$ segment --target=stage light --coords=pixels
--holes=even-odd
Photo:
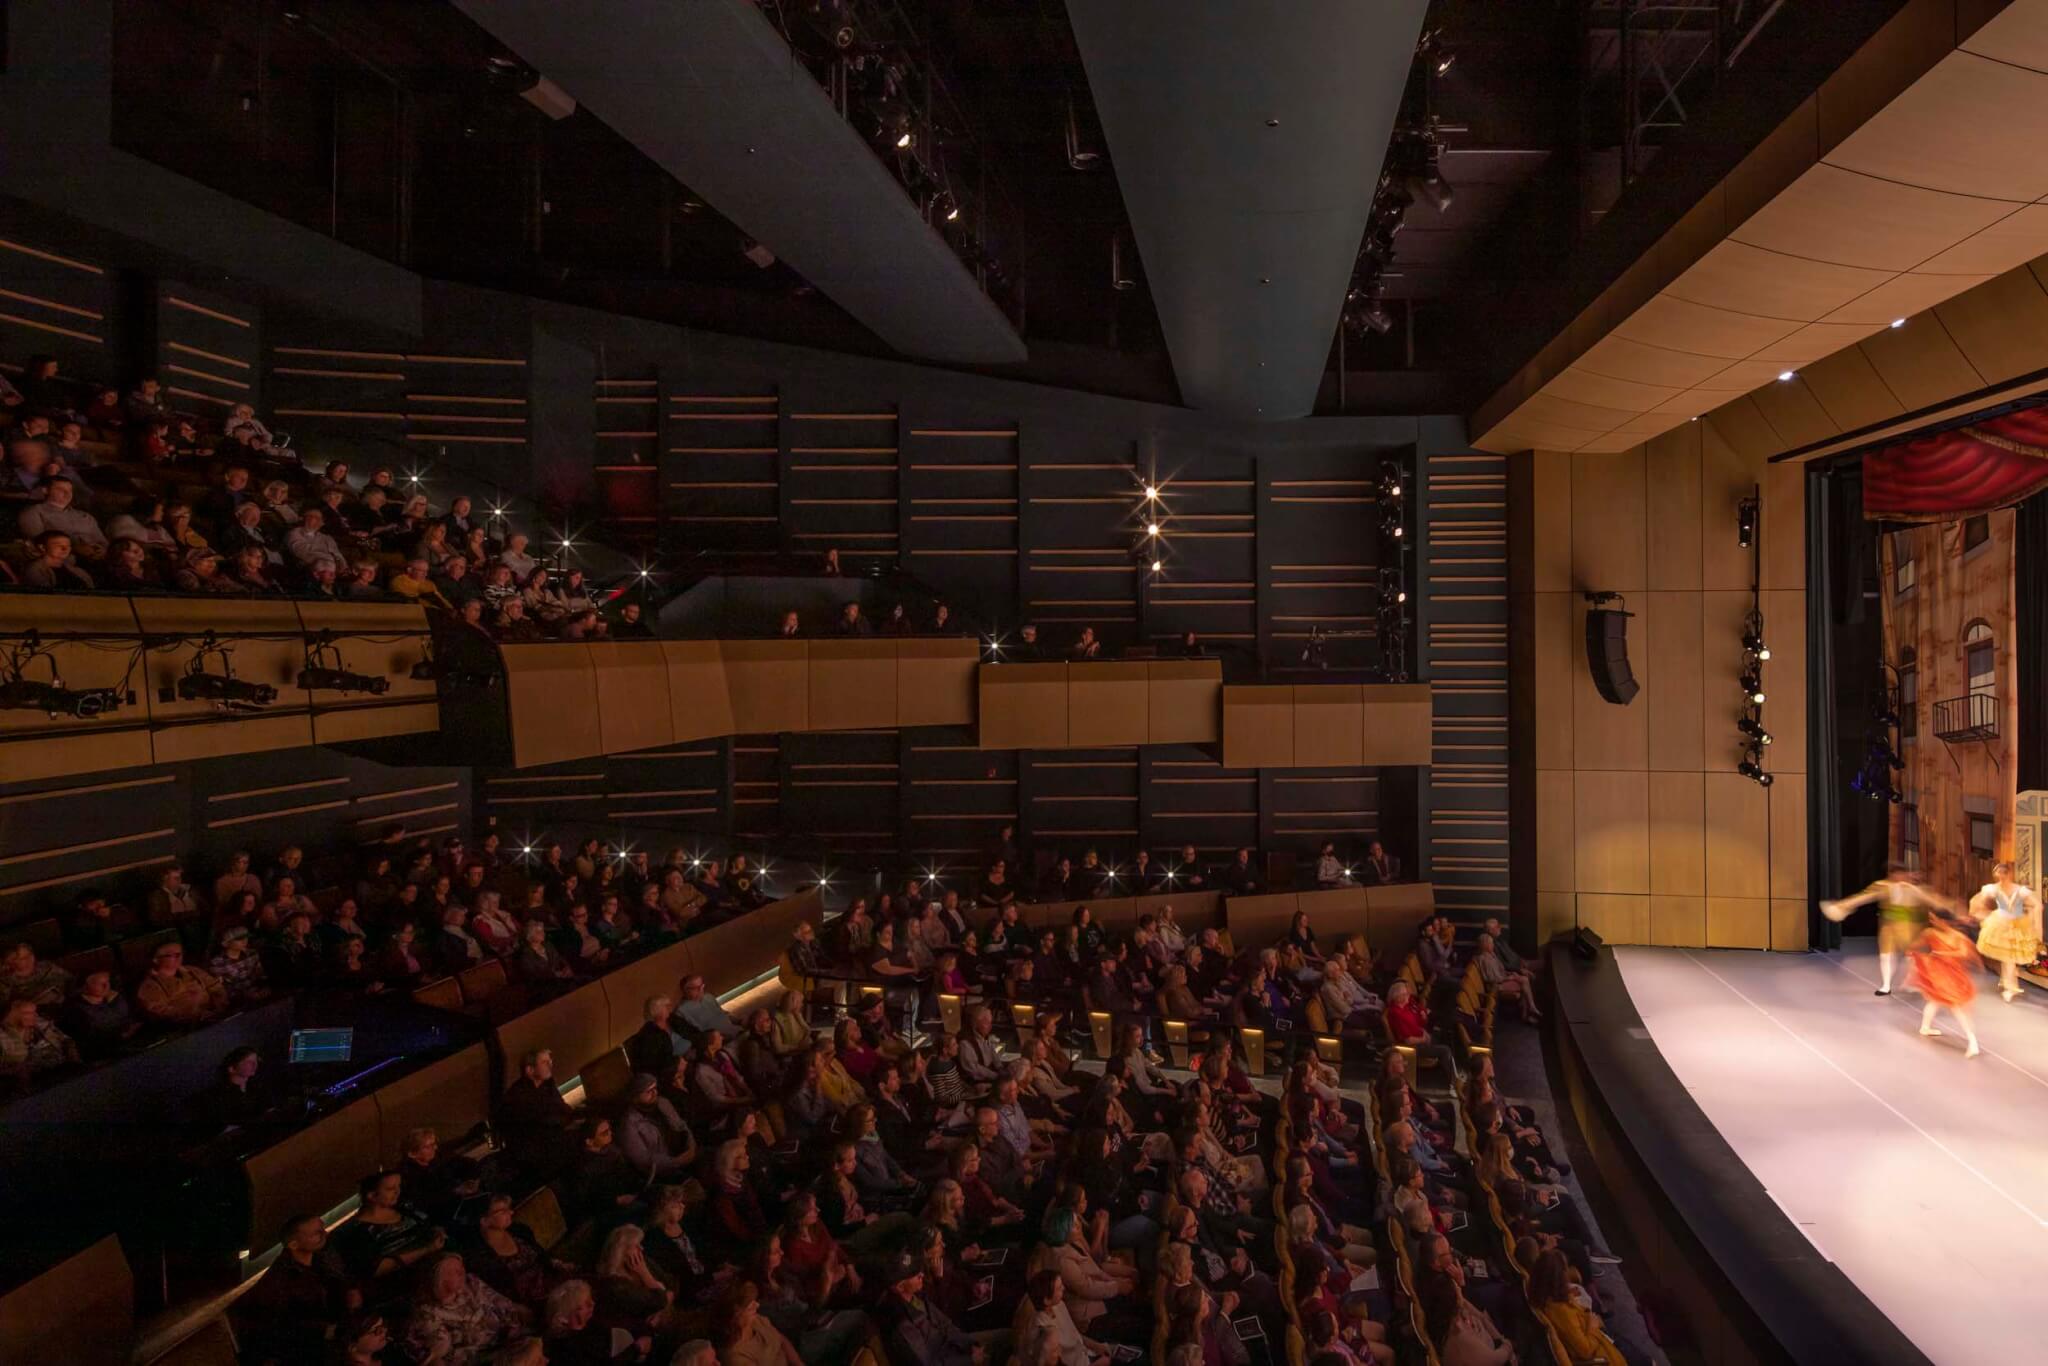
[[[1161,572],[1163,568],[1163,563],[1157,559],[1151,562],[1150,568],[1153,573]]]
[[[1777,377],[1778,381],[1783,382],[1787,382],[1796,377],[1796,371],[1792,370],[1787,370],[1779,373]]]
[[[914,146],[915,140],[913,132],[906,130],[899,134],[895,141],[895,146],[900,150],[909,150]]]
[[[175,688],[178,700],[213,702],[226,709],[251,710],[269,706],[277,699],[277,689],[269,684],[251,683],[235,678],[231,672],[220,674],[207,673],[201,666],[204,653],[195,658],[187,673],[180,677]]]
[[[535,851],[534,846],[530,845],[521,845],[521,853],[523,857],[530,857]]]
[[[359,692],[380,695],[388,692],[390,684],[387,677],[363,675],[345,669],[322,667],[307,667],[299,671],[296,686],[305,691],[324,690],[345,693]]]
[[[1903,317],[1892,320],[1889,326],[1892,329],[1897,329],[1903,327],[1907,320]]]
[[[1738,506],[1738,538],[1739,548],[1749,549],[1755,540],[1758,527],[1760,508],[1759,500],[1753,496],[1742,499]]]
[[[1160,526],[1155,522],[1147,524],[1146,531],[1146,535],[1156,537],[1160,532]]]
[[[77,719],[89,719],[120,708],[123,701],[121,691],[111,688],[74,690],[64,687],[60,678],[47,682],[17,678],[0,685],[0,710],[40,710],[52,717],[67,716]]]
[[[1144,495],[1147,500],[1156,500],[1159,495],[1159,491],[1155,485],[1147,484],[1144,488]]]
[[[1738,730],[1759,745],[1770,745],[1774,737],[1764,729],[1759,720],[1747,716],[1738,721]]]

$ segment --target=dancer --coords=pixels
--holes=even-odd
[[[1971,901],[1970,911],[1982,922],[1976,945],[1982,955],[1999,963],[2000,994],[2008,1004],[2022,992],[2017,977],[2019,964],[2031,963],[2041,950],[2042,902],[2032,890],[2014,881],[2014,864],[2003,860],[1993,865],[1993,882],[1985,884]]]
[[[1979,955],[1966,935],[1954,927],[1945,914],[1932,916],[1909,952],[1913,968],[1913,987],[1926,997],[1919,1034],[1936,1038],[1943,1032],[1933,1027],[1937,1009],[1946,1006],[1963,1028],[1968,1043],[1965,1058],[1978,1057],[1980,1050],[1969,1007],[1976,993],[1971,970]]]
[[[1930,910],[1954,910],[1953,904],[1923,888],[1915,872],[1896,862],[1887,868],[1887,878],[1874,882],[1861,892],[1838,901],[1820,901],[1819,909],[1831,920],[1839,922],[1858,907],[1873,902],[1879,903],[1878,952],[1881,982],[1875,993],[1878,997],[1891,995],[1894,964],[1900,953],[1908,952],[1929,920]]]

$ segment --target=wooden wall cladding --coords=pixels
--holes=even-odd
[[[6,373],[16,375],[21,360],[37,352],[58,357],[61,373],[95,376],[112,373],[110,320],[114,297],[113,278],[104,266],[65,251],[53,235],[20,226],[0,216],[0,313],[0,354],[7,356]]]
[[[1428,684],[1325,685],[1235,685],[1223,688],[1223,757],[1231,766],[1263,768],[1426,765],[1430,762],[1431,698]]]
[[[925,581],[943,584],[968,609],[997,620],[1012,616],[1017,590],[1020,532],[1020,462],[1018,430],[1015,422],[933,414],[912,419],[899,434],[902,449],[899,478],[902,568]]]
[[[1211,661],[1126,661],[1064,664],[984,664],[979,671],[979,721],[981,744],[988,749],[1054,749],[1166,743],[1203,743],[1217,738],[1222,665]],[[1151,728],[1156,715],[1163,729],[1156,739]]]
[[[135,1308],[133,1273],[117,1237],[110,1235],[0,1296],[0,1357],[10,1361],[59,1360],[83,1366],[125,1366],[132,1360]]]
[[[2048,219],[2034,203],[2031,138],[2048,128],[2048,77],[2038,68],[2039,18],[2020,6],[1967,23],[1958,4],[1909,5],[1723,181],[1646,259],[1652,268],[1617,283],[1586,312],[1568,345],[1550,348],[1483,407],[1474,425],[1484,448],[1619,451],[1738,399],[1753,401],[1777,450],[1797,448],[2042,367],[2040,331],[2027,335],[2027,265],[2048,246]],[[2005,275],[1993,307],[1964,302]]]
[[[95,638],[48,643],[60,676],[71,689],[125,688],[133,693],[132,703],[84,720],[29,711],[0,712],[0,775],[21,781],[432,730],[439,725],[433,685],[411,681],[409,669],[425,655],[426,627],[421,609],[397,604],[330,605],[170,598],[47,598],[16,594],[0,604],[0,621],[8,629]],[[207,631],[231,648],[236,678],[277,687],[279,700],[262,710],[225,711],[211,702],[178,700],[175,686]],[[331,629],[346,668],[386,678],[390,690],[383,696],[300,691],[296,685],[307,636]],[[141,649],[143,634],[180,637],[180,643]],[[217,655],[205,667],[218,672]]]
[[[157,279],[154,294],[154,335],[152,342],[156,372],[178,406],[220,418],[235,405],[247,402],[263,413],[261,310],[255,305],[178,281]]]

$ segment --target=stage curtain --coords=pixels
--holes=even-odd
[[[2015,600],[2014,671],[2020,685],[2017,748],[2017,789],[2023,791],[2048,787],[2048,492],[2031,497],[2015,510]]]
[[[1935,522],[1955,520],[2013,505],[2048,487],[2048,406],[2023,410],[1874,451],[1863,458],[1865,517],[1894,522]]]

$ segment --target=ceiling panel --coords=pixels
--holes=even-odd
[[[1734,312],[1664,294],[1654,297],[1615,328],[1615,335],[1728,360],[1745,359],[1761,348],[1799,331],[1801,322]]]
[[[862,137],[843,117],[752,0],[691,0],[687,3],[609,5],[598,23],[589,7],[548,0],[455,0],[461,10],[739,227],[765,245],[878,336],[908,356],[961,363],[1010,364],[1027,358],[1022,339]]]
[[[1947,194],[1879,180],[1826,163],[1812,167],[1731,234],[1731,240],[1788,254],[1877,270],[1908,271],[2011,213],[2016,206],[2005,201]]]
[[[1762,318],[1788,319],[1796,323],[1818,320],[1890,279],[1890,273],[1768,251],[1734,241],[1723,241],[1663,292],[1670,296],[1707,306]]]
[[[1196,408],[1247,418],[1294,418],[1313,409],[1424,15],[1427,0],[1297,0],[1285,6],[1247,5],[1231,0],[1068,0],[1067,7],[1184,401]]]
[[[1970,274],[2001,273],[2032,259],[2040,250],[2040,244],[2048,238],[2048,205],[2037,204],[2019,207],[1974,235],[1918,266],[1918,273],[1935,274],[1953,273]]]
[[[2040,151],[2048,142],[2048,74],[1965,51],[1947,57],[1828,154],[1827,161],[1883,180],[1964,195],[2028,203],[2048,195],[2048,160]],[[2016,0],[2015,8],[2037,9],[2026,0]],[[1987,40],[1981,29],[1972,44]]]

